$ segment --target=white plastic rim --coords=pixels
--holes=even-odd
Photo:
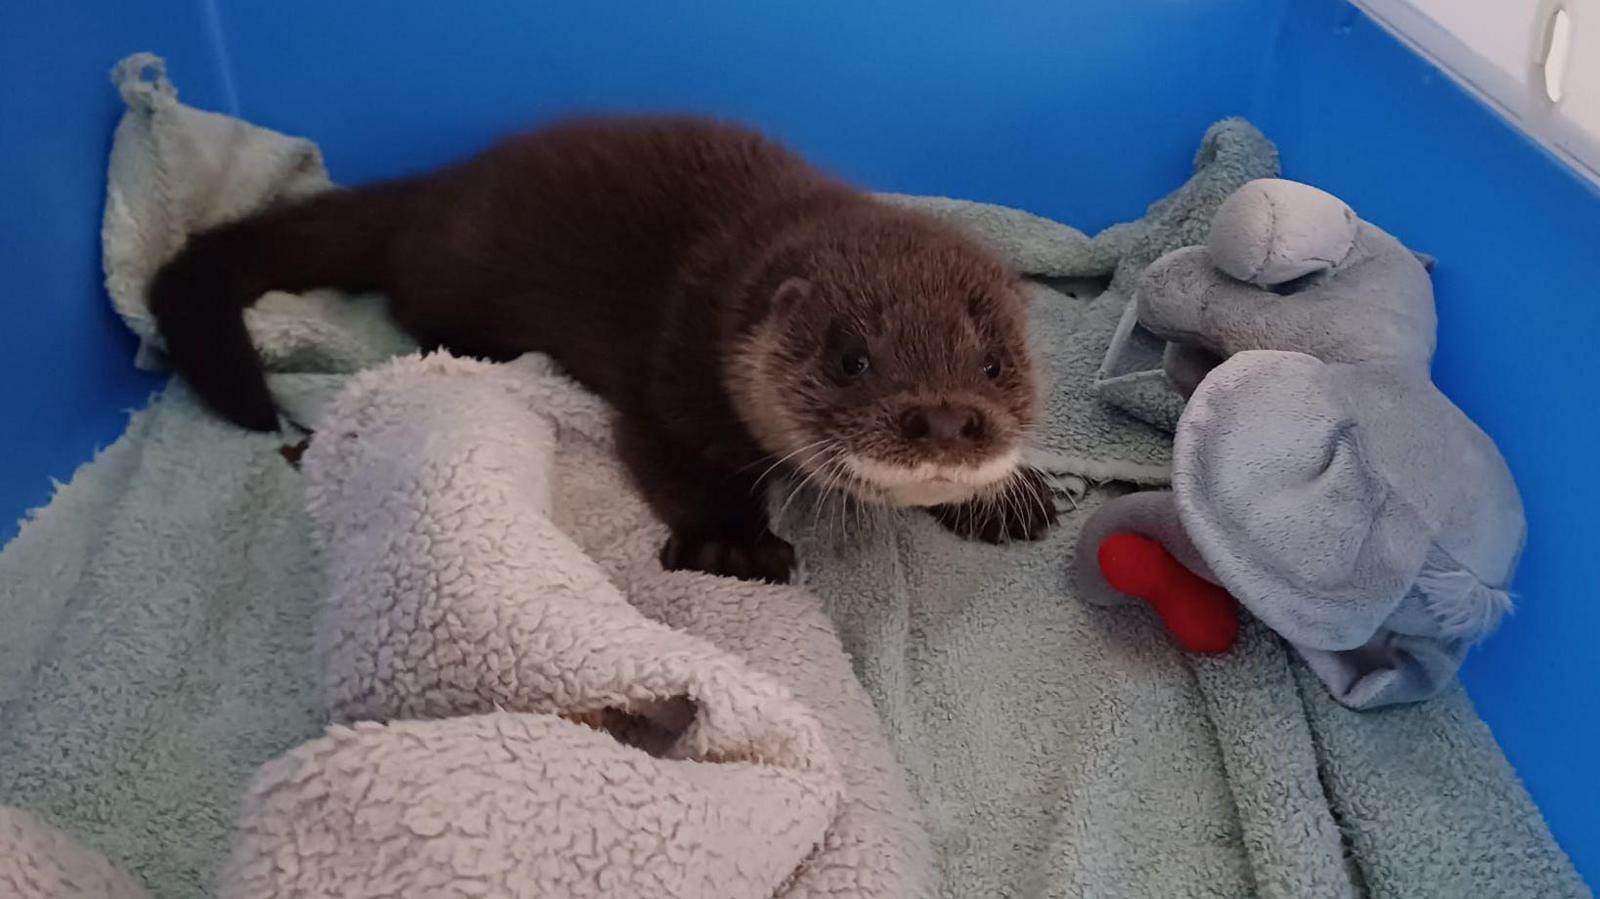
[[[1600,0],[1351,0],[1364,12],[1590,181],[1600,187]]]
[[[1566,74],[1571,50],[1572,20],[1565,7],[1556,7],[1549,16],[1546,31],[1545,51],[1540,71],[1546,96],[1553,104],[1559,104],[1564,95]]]

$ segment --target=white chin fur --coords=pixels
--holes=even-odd
[[[931,506],[964,501],[1011,475],[1020,463],[1021,451],[1015,449],[975,466],[947,466],[929,463],[912,466],[894,465],[852,455],[844,461],[854,477],[880,491],[888,501],[901,506]]]

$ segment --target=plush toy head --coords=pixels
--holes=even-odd
[[[1311,186],[1279,179],[1263,179],[1246,184],[1226,200],[1215,216],[1206,245],[1182,249],[1160,259],[1147,270],[1136,296],[1139,324],[1169,342],[1165,361],[1169,377],[1188,393],[1198,382],[1193,362],[1197,358],[1222,359],[1247,350],[1294,350],[1331,363],[1382,362],[1428,366],[1435,347],[1436,319],[1431,282],[1424,262],[1389,234],[1362,220],[1341,200]]]
[[[1152,501],[1108,503],[1085,528],[1086,535],[1129,531],[1156,538],[1194,571],[1226,588],[1244,607],[1294,645],[1342,702],[1365,708],[1431,696],[1450,682],[1468,646],[1486,634],[1509,608],[1507,587],[1524,541],[1523,507],[1508,469],[1491,440],[1434,386],[1429,369],[1437,324],[1427,266],[1390,235],[1356,217],[1344,202],[1306,185],[1274,179],[1249,182],[1219,208],[1206,245],[1172,252],[1149,267],[1135,294],[1140,325],[1168,341],[1163,363],[1168,376],[1188,398],[1175,432],[1171,495],[1164,501],[1178,527],[1151,527]]]

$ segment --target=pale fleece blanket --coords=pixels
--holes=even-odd
[[[412,354],[357,376],[318,419],[320,433],[302,460],[313,539],[325,572],[314,634],[323,700],[334,722],[324,733],[265,764],[247,787],[230,857],[209,894],[228,899],[304,896],[710,897],[919,897],[932,895],[932,861],[921,819],[871,706],[816,598],[805,590],[660,569],[655,556],[666,532],[629,485],[612,446],[611,411],[534,355],[511,366]],[[20,899],[118,899],[143,895],[128,875],[26,811],[0,809],[0,884]],[[151,884],[160,896],[178,885]]]
[[[895,897],[927,895],[932,864],[917,815],[872,709],[816,599],[804,590],[661,570],[655,555],[666,533],[628,483],[613,448],[610,409],[556,373],[542,356],[505,367],[441,356],[408,356],[362,375],[333,403],[304,459],[314,537],[326,562],[328,600],[317,629],[326,700],[340,726],[265,766],[248,793],[233,856],[218,892],[223,897],[445,895],[644,897]]]

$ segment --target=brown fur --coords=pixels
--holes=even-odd
[[[459,165],[420,178],[325,194],[200,234],[156,276],[150,298],[175,366],[207,402],[235,423],[262,430],[276,428],[276,413],[239,313],[265,290],[328,287],[387,292],[395,319],[424,345],[497,360],[542,351],[619,410],[619,446],[635,481],[673,532],[662,561],[671,566],[782,581],[792,565],[792,551],[769,531],[759,487],[771,470],[795,471],[873,499],[895,494],[847,464],[850,457],[885,466],[944,466],[961,473],[984,461],[1004,465],[1035,422],[1036,385],[1023,334],[1023,311],[1009,272],[965,238],[919,216],[890,208],[818,172],[784,148],[742,128],[681,118],[570,121],[505,142]],[[956,530],[991,540],[1038,536],[1055,517],[1038,478],[1018,475],[997,484],[930,488],[983,495],[960,516],[945,507],[938,517]],[[866,352],[871,364],[853,379],[841,370],[843,354]],[[923,496],[922,484],[900,490]]]

